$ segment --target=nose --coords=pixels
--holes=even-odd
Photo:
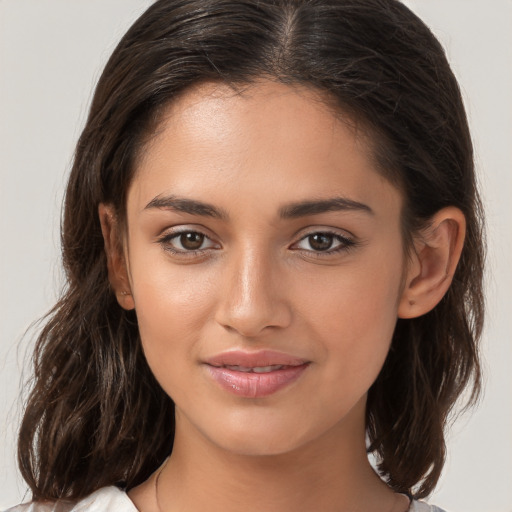
[[[230,331],[235,331],[242,336],[248,338],[254,338],[274,330],[286,327],[290,324],[292,316],[291,304],[287,296],[287,288],[284,282],[282,273],[270,256],[248,249],[233,257],[227,264],[226,272],[216,313],[216,321]]]

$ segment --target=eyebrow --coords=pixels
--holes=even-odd
[[[279,216],[284,219],[291,219],[320,214],[332,211],[361,211],[373,215],[373,211],[368,205],[343,197],[335,197],[323,200],[310,200],[295,202],[284,206],[279,209]],[[144,209],[169,209],[193,215],[209,217],[223,220],[227,220],[229,216],[227,212],[208,203],[196,200],[169,195],[170,196],[157,196],[148,203]]]
[[[182,198],[171,195],[169,196],[157,196],[148,203],[144,209],[146,210],[154,208],[161,209],[169,209],[193,215],[210,217],[224,220],[228,218],[227,212],[212,205],[201,201],[186,198]]]
[[[367,205],[344,197],[336,197],[323,200],[301,201],[303,202],[292,203],[281,208],[279,212],[281,218],[288,219],[320,214],[332,211],[361,211],[373,215],[374,213],[372,209]]]

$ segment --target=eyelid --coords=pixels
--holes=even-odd
[[[355,237],[355,236],[345,230],[341,230],[333,228],[326,228],[319,226],[320,227],[308,228],[307,232],[302,231],[297,241],[292,244],[291,249],[314,255],[316,257],[329,256],[340,252],[347,251],[359,244],[359,242]],[[316,234],[321,234],[331,236],[339,242],[341,242],[333,248],[330,248],[324,251],[311,249],[305,249],[296,247],[299,243]]]
[[[354,235],[346,230],[342,230],[338,228],[315,226],[302,229],[295,237],[296,240],[289,248],[293,250],[317,257],[327,257],[332,256],[337,253],[348,251],[361,243]],[[217,250],[222,248],[221,244],[215,241],[214,237],[208,234],[208,230],[196,225],[178,225],[169,227],[157,238],[156,242],[160,244],[164,250],[174,255],[185,257],[189,257],[201,255],[205,255],[212,250]],[[196,233],[201,235],[210,242],[208,247],[196,249],[180,249],[172,246],[170,242],[185,233]],[[299,243],[316,234],[329,235],[339,242],[332,248],[322,250],[308,249],[297,247]]]
[[[213,237],[206,233],[206,230],[194,225],[181,225],[169,228],[162,233],[157,239],[156,242],[162,245],[163,249],[173,254],[186,257],[202,254],[212,249],[217,249],[221,247],[219,243],[214,240]],[[170,244],[171,241],[186,233],[196,233],[202,235],[212,243],[209,247],[192,250],[173,248]]]

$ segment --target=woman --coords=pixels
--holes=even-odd
[[[483,317],[481,290],[482,260],[481,214],[474,179],[471,144],[458,87],[438,42],[418,18],[397,1],[165,1],[156,2],[132,27],[113,54],[98,84],[86,127],[80,139],[66,195],[63,235],[64,263],[70,283],[39,338],[35,363],[36,381],[20,432],[19,456],[22,472],[33,492],[34,503],[19,510],[271,510],[375,511],[436,510],[418,501],[434,489],[444,462],[444,424],[457,398],[469,384],[476,398],[480,377],[477,348]],[[367,449],[376,456],[380,476],[369,466]]]

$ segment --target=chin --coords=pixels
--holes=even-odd
[[[219,440],[218,445],[226,451],[238,456],[255,457],[271,457],[284,455],[292,452],[300,448],[304,445],[304,441],[299,439],[290,439],[290,436],[279,436],[269,435],[269,431],[266,434],[261,436],[254,435],[250,432],[240,436],[234,436],[228,439]]]
[[[251,415],[244,417],[240,415],[230,418],[230,422],[218,422],[215,428],[204,433],[210,441],[225,451],[235,455],[253,457],[266,457],[283,455],[302,448],[321,436],[321,432],[316,431],[313,425],[304,424],[304,419],[292,421],[292,418],[283,418],[269,417],[263,414],[258,417]]]

